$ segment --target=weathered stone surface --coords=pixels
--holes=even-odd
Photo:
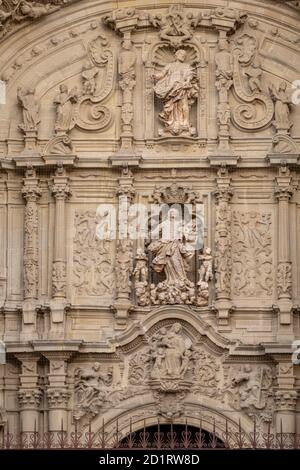
[[[299,364],[292,364],[293,340],[300,340],[299,315],[300,275],[300,203],[299,180],[300,150],[300,100],[296,81],[300,75],[299,45],[300,35],[299,2],[263,1],[211,1],[209,8],[201,1],[172,2],[130,1],[117,2],[89,1],[7,1],[0,2],[0,66],[4,103],[0,105],[0,339],[7,345],[7,364],[0,366],[0,441],[3,429],[33,431],[35,426],[42,432],[64,429],[72,432],[75,421],[82,429],[90,422],[95,432],[104,422],[119,423],[126,429],[131,417],[142,419],[151,413],[165,422],[201,415],[206,404],[217,428],[227,415],[247,433],[252,429],[254,419],[263,432],[281,427],[289,432],[296,431],[296,413],[299,408]],[[182,226],[182,219],[190,214],[189,224]]]

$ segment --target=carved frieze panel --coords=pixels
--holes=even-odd
[[[98,415],[104,403],[111,388],[113,378],[112,367],[105,371],[97,361],[89,368],[79,368],[74,371],[74,396],[75,400],[74,407],[74,419],[79,420],[84,417],[91,419]]]
[[[245,411],[249,416],[253,416],[256,420],[258,416],[264,422],[272,422],[274,414],[275,403],[274,402],[274,385],[275,371],[273,367],[268,365],[246,364],[240,365],[236,364],[225,368],[224,395],[223,393],[224,400],[228,400],[228,402],[233,409]]]
[[[113,243],[111,239],[97,239],[97,225],[102,222],[96,217],[96,211],[89,210],[87,211],[76,211],[75,216],[75,231],[73,251],[73,279],[72,283],[77,297],[93,297],[112,298],[114,291],[114,264]]]
[[[273,227],[272,214],[269,212],[259,212],[254,210],[249,212],[233,211],[232,240],[232,257],[233,261],[232,284],[233,292],[235,296],[252,297],[268,297],[272,296],[274,284],[273,263],[273,254],[272,233]]]

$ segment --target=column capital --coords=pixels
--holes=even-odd
[[[296,390],[278,390],[275,392],[275,396],[276,410],[279,411],[295,411],[296,407],[297,400],[298,394]]]
[[[18,395],[19,405],[21,409],[35,409],[39,407],[41,403],[42,395],[42,391],[38,388],[22,388],[18,391]]]
[[[293,196],[294,190],[293,182],[288,165],[283,161],[280,166],[278,170],[278,175],[275,179],[275,192],[274,190],[275,198],[279,201],[289,201],[292,196]]]
[[[26,202],[37,202],[41,195],[41,191],[39,187],[39,181],[36,175],[36,171],[32,166],[28,166],[28,167],[25,173],[25,177],[23,181],[22,195]]]
[[[70,391],[65,388],[48,388],[46,392],[47,399],[49,407],[49,408],[54,409],[60,409],[60,408],[64,409],[67,407],[69,399],[71,395]]]
[[[69,198],[72,194],[70,188],[68,184],[68,178],[66,177],[55,177],[53,180],[53,185],[52,183],[51,190],[52,194],[56,200],[65,200]]]

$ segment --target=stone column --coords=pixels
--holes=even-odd
[[[276,429],[277,433],[283,432],[286,433],[296,433],[296,409],[297,397],[298,395],[296,390],[279,390],[275,392],[276,412]]]
[[[30,354],[24,354],[15,355],[22,364],[22,372],[20,376],[20,386],[18,396],[20,410],[21,432],[30,432],[39,431],[39,410],[42,397],[42,393],[38,383],[39,375],[38,377],[37,363],[39,358]]]
[[[277,291],[279,312],[279,335],[287,336],[287,340],[292,332],[292,265],[290,257],[290,231],[289,208],[289,201],[293,194],[292,180],[288,167],[282,161],[276,180],[275,196],[278,202],[278,253],[277,276]]]
[[[66,353],[57,351],[58,352],[45,353],[44,356],[50,361],[50,370],[48,376],[48,384],[46,393],[48,405],[48,413],[49,431],[59,431],[62,429],[67,432],[68,428],[68,404],[70,396],[70,391],[69,391],[66,383],[67,371],[67,362],[70,358],[71,354],[67,352]]]
[[[216,284],[216,301],[215,306],[218,313],[218,320],[219,328],[227,330],[229,325],[229,314],[232,306],[231,299],[231,273],[232,269],[231,246],[232,242],[231,235],[231,214],[230,201],[232,193],[230,184],[231,180],[228,174],[226,167],[222,167],[218,172],[217,187],[215,194],[217,206],[216,211],[215,244],[215,262]]]
[[[53,184],[51,189],[55,200],[55,213],[54,236],[53,266],[52,271],[52,299],[50,307],[51,307],[51,327],[50,336],[56,339],[64,337],[64,332],[65,310],[67,305],[66,296],[66,231],[65,208],[65,204],[67,199],[71,194],[68,183],[68,179],[64,169],[62,166],[58,166],[57,170],[53,179]]]
[[[297,392],[294,388],[295,386],[294,366],[291,362],[291,358],[289,354],[287,359],[283,361],[282,357],[277,356],[278,363],[277,368],[277,378],[278,388],[275,393],[276,413],[276,431],[278,432],[282,431],[288,433],[294,433],[296,430],[296,414]]]
[[[25,200],[24,229],[24,258],[23,262],[24,284],[24,297],[22,323],[21,340],[31,340],[37,338],[36,323],[36,311],[38,295],[38,286],[39,278],[38,259],[39,237],[39,226],[38,207],[37,202],[41,195],[35,170],[31,167],[26,170],[22,194]]]
[[[125,167],[122,172],[122,176],[119,180],[119,186],[117,192],[118,199],[119,217],[118,235],[116,259],[116,288],[117,286],[116,300],[114,304],[115,316],[116,321],[115,326],[116,329],[126,329],[128,314],[132,304],[130,299],[131,289],[131,277],[133,264],[132,241],[129,236],[128,229],[128,211],[134,197],[135,193],[133,185],[133,177],[131,171]]]

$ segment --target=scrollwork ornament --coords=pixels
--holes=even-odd
[[[232,113],[232,117],[233,121],[240,129],[251,130],[261,129],[268,125],[272,122],[274,114],[274,106],[271,97],[262,91],[262,86],[261,81],[262,71],[257,51],[257,41],[255,36],[245,33],[234,41],[233,52],[233,87],[234,93],[238,100],[242,103],[235,106]],[[248,77],[248,83],[247,88],[244,86],[243,73]]]

